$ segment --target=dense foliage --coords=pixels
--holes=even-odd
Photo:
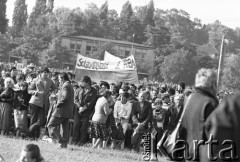
[[[0,27],[2,35],[0,35],[0,56],[3,61],[7,61],[10,55],[22,56],[28,59],[29,61],[39,65],[46,65],[52,67],[61,68],[63,62],[75,62],[69,58],[70,54],[68,50],[61,46],[61,36],[68,35],[81,35],[112,39],[131,41],[136,43],[148,45],[153,47],[156,56],[155,63],[155,79],[163,81],[176,82],[180,80],[184,80],[190,84],[194,82],[192,76],[200,67],[211,68],[217,68],[222,35],[224,34],[228,41],[225,52],[234,54],[238,53],[237,49],[240,48],[240,28],[232,29],[222,24],[217,20],[210,24],[203,24],[199,18],[190,19],[190,14],[185,11],[176,9],[164,10],[159,8],[155,8],[153,0],[150,1],[148,5],[133,8],[129,0],[122,7],[122,11],[118,14],[114,9],[109,9],[107,0],[99,9],[96,4],[92,3],[84,10],[77,6],[75,9],[63,8],[54,9],[54,0],[37,0],[31,14],[27,15],[25,0],[16,0],[12,22],[12,26],[7,27],[6,10],[6,0],[2,0],[0,6]],[[108,44],[100,50],[99,57],[100,59],[104,50],[112,50],[111,44]],[[228,84],[226,81],[222,83]]]

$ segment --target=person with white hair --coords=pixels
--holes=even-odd
[[[146,100],[146,92],[144,91],[139,93],[138,98],[139,101],[134,103],[132,109],[132,119],[133,123],[134,131],[132,135],[131,142],[133,146],[133,151],[139,152],[140,150],[140,135],[147,132],[149,128],[149,123],[151,123],[153,114],[152,109],[151,103],[147,101]]]
[[[14,95],[14,90],[12,89],[14,85],[14,82],[12,78],[7,77],[4,81],[4,89],[3,87],[0,91],[0,125],[1,133],[2,135],[6,135],[8,134],[13,123],[12,120],[12,115],[13,111],[12,107]]]
[[[183,114],[182,125],[182,130],[180,133],[181,139],[185,140],[188,144],[189,148],[189,155],[193,158],[189,161],[199,161],[199,154],[194,145],[194,141],[207,141],[207,137],[204,131],[204,123],[208,117],[218,105],[218,101],[216,96],[217,92],[217,76],[215,71],[211,69],[205,69],[203,68],[198,71],[195,78],[195,86],[196,90],[188,97],[188,101],[186,101],[185,109],[185,113]],[[202,148],[200,145],[199,149],[199,153],[200,152]],[[174,158],[178,158],[183,155],[178,155],[178,156]],[[173,159],[176,160],[178,159]]]

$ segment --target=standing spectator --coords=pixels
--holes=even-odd
[[[19,84],[25,80],[24,77],[24,75],[22,74],[18,74],[16,77],[16,82],[17,82],[14,86],[14,90],[19,90],[20,89],[20,85]]]
[[[6,72],[7,74],[6,70],[3,69],[1,73],[0,84],[1,88],[4,88],[4,81],[6,77]]]
[[[40,129],[40,127],[45,125],[49,107],[50,107],[49,99],[50,95],[50,91],[57,89],[57,88],[51,79],[48,78],[47,75],[50,72],[48,68],[44,68],[41,72],[40,77],[35,79],[31,84],[29,87],[29,93],[33,95],[32,96],[29,103],[30,103],[30,114],[31,118],[29,132],[31,136],[39,137]]]
[[[8,135],[10,130],[13,125],[12,120],[12,114],[13,112],[12,107],[14,95],[14,92],[12,88],[13,88],[14,82],[12,78],[5,78],[4,83],[5,88],[2,88],[0,92],[0,124],[1,134],[4,135]]]
[[[58,96],[57,102],[55,106],[55,109],[52,114],[50,120],[48,124],[49,133],[52,138],[57,138],[60,144],[60,148],[66,148],[67,146],[69,135],[69,119],[72,118],[74,105],[74,91],[69,80],[67,73],[61,73],[63,74],[59,75],[59,81],[61,86]],[[61,127],[61,135],[60,133],[59,126]]]
[[[134,103],[133,105],[132,112],[132,116],[133,124],[137,125],[136,126],[133,133],[132,138],[133,149],[138,152],[140,151],[140,133],[143,133],[147,131],[149,127],[149,124],[152,120],[152,110],[151,103],[147,102],[145,99],[145,92],[140,92],[139,96],[138,97],[139,101]]]
[[[15,85],[17,83],[16,78],[16,77],[18,73],[17,69],[15,68],[17,67],[12,67],[10,71],[11,75],[11,77],[14,81]]]
[[[92,132],[91,133],[93,148],[95,148],[101,145],[102,145],[102,148],[106,148],[107,135],[106,132],[106,121],[108,116],[112,111],[113,110],[109,108],[109,104],[108,101],[111,96],[111,92],[108,90],[104,90],[106,91],[102,92],[102,97],[99,98],[96,103],[94,115],[93,114],[91,128]]]
[[[178,83],[177,87],[177,91],[179,94],[183,94],[183,93],[185,89],[185,83],[181,81],[181,82]]]
[[[91,81],[90,77],[86,76],[84,76],[81,81],[81,89],[80,87],[75,98],[76,99],[75,102],[77,106],[77,108],[75,112],[74,111],[74,116],[73,135],[72,142],[75,144],[82,145],[86,143],[87,141],[87,136],[89,124],[90,116],[93,112],[97,99],[97,91],[91,85]]]
[[[205,145],[203,149],[202,150],[202,155],[200,159],[201,162],[219,161],[223,162],[224,161],[234,161],[239,162],[240,152],[239,153],[240,147],[240,118],[239,120],[240,112],[240,96],[239,94],[237,95],[231,95],[225,98],[218,107],[214,110],[205,123],[205,131],[208,139],[212,138],[211,139],[218,142],[218,144],[213,143],[210,158],[209,155],[209,150],[208,145]],[[219,150],[223,150],[224,148],[224,154],[220,154]],[[214,160],[213,156],[218,158],[218,160]],[[226,158],[220,159],[219,155]],[[231,143],[226,142],[227,141],[231,141]],[[225,144],[223,144],[224,142],[225,141]]]
[[[59,73],[57,72],[53,72],[52,74],[52,78],[51,78],[56,87],[59,87],[59,81],[58,77]]]
[[[155,103],[156,98],[157,100],[158,92],[157,88],[154,88],[152,91],[151,96],[151,100],[152,98],[151,102],[154,103]]]
[[[217,106],[218,105],[218,101],[216,96],[217,88],[217,76],[215,71],[210,69],[206,69],[202,68],[204,69],[200,69],[196,75],[195,82],[196,92],[192,93],[188,100],[187,106],[186,104],[185,107],[185,113],[182,120],[182,127],[181,138],[187,142],[188,142],[189,150],[189,154],[192,158],[195,153],[196,149],[195,151],[193,144],[193,141],[196,140],[200,141],[201,140],[207,141],[207,139],[206,135],[204,131],[204,122],[205,122],[207,118]],[[199,155],[196,155],[196,159],[199,159]]]
[[[19,88],[19,90],[14,92],[14,100],[13,104],[14,108],[14,116],[15,126],[17,130],[16,136],[19,137],[21,133],[25,133],[27,129],[27,113],[30,97],[31,99],[31,95],[29,94],[28,93],[28,84],[25,82],[20,82],[19,84],[18,82]]]
[[[104,90],[110,89],[110,85],[106,82],[105,81],[101,81],[100,86],[100,92],[99,90],[100,95],[106,91]]]
[[[33,81],[34,81],[37,76],[36,73],[32,73],[27,76],[26,77],[26,82],[30,85],[31,85]]]

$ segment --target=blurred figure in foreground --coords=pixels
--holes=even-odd
[[[209,152],[208,145],[205,145],[202,152],[201,160],[202,162],[206,162],[215,161],[218,157],[217,161],[235,161],[239,162],[240,152],[240,118],[239,120],[240,112],[240,94],[236,95],[234,95],[226,97],[218,107],[214,110],[205,123],[205,129],[208,139],[212,138],[212,146],[211,157],[208,157]],[[218,143],[218,145],[213,143],[213,140],[216,140]],[[225,144],[221,143],[225,142]],[[223,157],[219,157],[219,155],[221,156]],[[224,151],[224,154],[220,154],[223,153]]]
[[[40,150],[38,146],[34,144],[29,144],[25,146],[24,147],[22,150],[19,160],[16,161],[18,162],[44,162],[44,160],[42,156],[41,155]]]
[[[204,123],[209,115],[210,115],[217,106],[218,105],[218,101],[216,96],[217,88],[217,75],[215,71],[211,69],[204,69],[204,68],[199,70],[197,74],[196,73],[195,82],[196,92],[192,93],[189,97],[187,103],[186,101],[185,110],[186,108],[182,121],[182,125],[181,138],[187,142],[189,146],[189,156],[194,157],[196,158],[193,160],[188,160],[191,161],[199,160],[199,155],[194,153],[196,152],[193,141],[196,140],[201,141],[199,140],[207,141],[207,139],[206,135],[204,131]],[[181,158],[181,155],[177,155],[176,159],[177,158]]]

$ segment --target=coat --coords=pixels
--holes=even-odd
[[[180,138],[184,140],[188,143],[189,149],[189,154],[192,158],[194,154],[194,146],[193,141],[196,140],[200,141],[201,140],[208,140],[206,139],[206,135],[204,132],[204,122],[205,122],[207,118],[217,106],[218,105],[218,101],[216,97],[206,90],[201,88],[196,88],[196,92],[192,93],[189,97],[189,99],[187,103],[187,105],[185,105],[185,112],[182,121],[182,128],[180,136],[182,137]]]
[[[41,107],[45,106],[48,110],[49,104],[50,106],[49,101],[50,91],[53,90],[57,89],[56,85],[55,85],[51,79],[47,78],[46,79],[46,86],[44,86],[43,80],[41,78],[37,78],[30,84],[29,89],[29,93],[32,94],[33,94],[29,102],[31,104]]]
[[[57,102],[55,106],[55,109],[53,110],[52,117],[67,118],[69,119],[72,118],[73,114],[74,102],[74,91],[69,81],[66,81],[62,86],[60,89],[58,93]]]
[[[140,102],[137,102],[133,103],[132,112],[132,118],[133,124],[141,123],[146,127],[148,127],[149,122],[153,121],[152,120],[153,115],[151,103],[147,102],[149,101],[144,101],[143,109],[141,110],[140,106]]]
[[[29,101],[31,97],[30,93],[29,95],[27,89],[26,91],[18,90],[19,91],[15,91],[14,95],[13,104],[14,109],[17,109],[21,111],[22,110],[28,110]]]
[[[89,91],[85,94],[84,95],[84,90],[83,88],[79,88],[76,93],[75,98],[75,102],[78,108],[76,109],[75,114],[76,115],[84,116],[88,117],[93,113],[94,109],[97,99],[97,93],[96,88],[95,90],[92,86],[90,90],[91,91]],[[79,108],[79,107],[83,107],[83,109],[80,113],[78,112]]]
[[[11,105],[13,105],[14,91],[12,88],[9,88],[5,89],[7,88],[2,88],[0,91],[0,102],[7,103]]]
[[[239,95],[234,95],[226,97],[221,103],[212,113],[208,118],[205,123],[205,128],[206,134],[208,139],[210,139],[210,135],[212,135],[212,140],[217,140],[218,142],[218,146],[217,144],[213,144],[212,151],[212,157],[218,157],[217,161],[224,161],[224,158],[220,159],[219,156],[220,150],[223,150],[227,148],[231,148],[228,142],[225,145],[221,144],[225,141],[230,140],[232,141],[234,145],[232,150],[230,150],[226,151],[226,155],[222,157],[229,157],[233,158],[226,161],[235,161],[240,162],[240,158],[233,160],[233,159],[240,156],[240,117],[239,119],[240,113],[240,95],[238,94]],[[202,162],[208,162],[212,161],[208,158],[208,145],[205,145],[200,158]],[[233,153],[233,156],[229,155],[229,153]],[[235,148],[235,153],[234,151]]]

